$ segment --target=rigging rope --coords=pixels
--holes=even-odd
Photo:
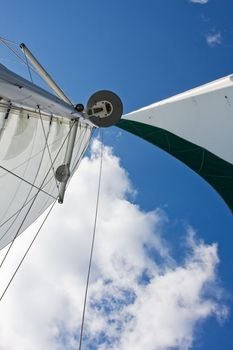
[[[12,282],[23,262],[30,250],[32,246],[39,234],[42,228],[49,216],[56,203],[56,201],[54,201],[54,202],[46,215],[42,223],[36,233],[29,245],[26,251],[20,261],[18,265],[8,283],[5,288],[0,297],[0,302],[1,302],[3,298],[6,293]]]
[[[87,278],[86,283],[84,300],[83,307],[82,318],[80,334],[79,345],[79,350],[81,350],[82,346],[83,333],[84,327],[85,316],[86,308],[87,298],[89,283],[91,268],[93,255],[96,232],[96,229],[98,213],[99,205],[100,192],[102,173],[103,153],[103,132],[104,131],[100,130],[101,147],[100,158],[99,177],[97,194],[96,205],[95,215],[94,222],[92,239],[88,269]]]

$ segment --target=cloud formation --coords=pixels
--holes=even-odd
[[[190,0],[190,2],[195,3],[205,4],[209,1],[207,0]]]
[[[206,35],[206,41],[209,46],[214,47],[221,44],[222,42],[222,36],[220,32],[213,32]]]
[[[216,269],[219,262],[216,244],[208,245],[195,237],[195,233],[191,228],[187,229],[183,263],[178,265],[173,256],[171,248],[163,237],[163,228],[167,219],[164,213],[158,209],[147,213],[129,200],[133,189],[126,171],[121,167],[120,162],[109,147],[104,147],[104,164],[97,232],[84,333],[84,349],[113,350],[139,349],[156,350],[163,350],[175,347],[182,349],[190,348],[194,340],[196,326],[198,322],[212,316],[223,320],[227,315],[227,310],[221,301]],[[56,207],[45,229],[36,243],[19,274],[0,305],[0,338],[1,350],[38,350],[45,349],[58,350],[77,349],[79,337],[84,291],[93,225],[98,177],[100,144],[96,139],[92,146],[91,156],[84,158],[79,170],[69,187],[64,205]],[[21,256],[26,244],[32,235],[33,229],[29,228],[18,240],[7,266],[12,268],[16,264],[17,256]],[[6,282],[10,272],[5,269],[2,273],[1,281]]]

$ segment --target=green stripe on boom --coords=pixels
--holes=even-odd
[[[148,141],[174,156],[202,177],[217,191],[224,200],[233,214],[233,165],[217,156],[205,149],[163,129],[142,123],[138,122],[121,119],[117,126],[122,129],[123,129]]]

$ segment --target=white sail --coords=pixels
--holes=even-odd
[[[73,108],[53,95],[0,66],[0,187],[0,249],[6,245],[29,226],[58,197],[61,184],[56,180],[55,171],[64,161],[70,132],[74,124],[73,120],[75,112]],[[93,127],[88,121],[79,119],[72,160],[70,165],[71,177],[77,167],[89,143]]]
[[[233,103],[233,75],[231,75],[212,82],[178,95],[153,104],[125,115],[118,124],[118,126],[148,141],[161,148],[183,162],[206,180],[222,197],[233,212]]]

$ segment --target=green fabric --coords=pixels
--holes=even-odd
[[[166,151],[181,161],[201,176],[219,193],[233,213],[233,165],[217,156],[205,149],[163,129],[148,125],[143,123],[121,119],[117,126],[146,140]]]

